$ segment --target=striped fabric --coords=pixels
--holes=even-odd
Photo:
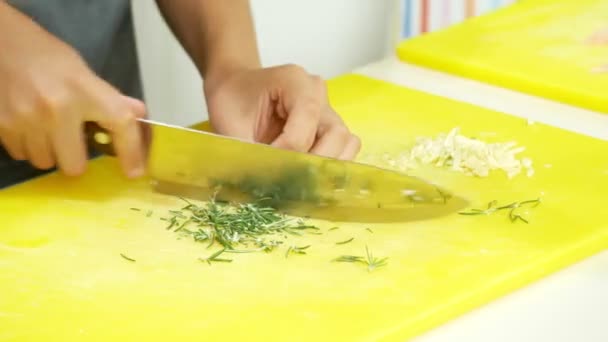
[[[406,38],[416,36],[424,33],[433,31],[460,22],[469,17],[476,16],[512,3],[517,0],[401,0],[403,11],[401,25],[401,38]]]

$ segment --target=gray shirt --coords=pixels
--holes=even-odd
[[[8,0],[8,3],[27,15],[44,28],[76,49],[83,57],[93,71],[125,94],[133,97],[142,98],[141,86],[130,6],[129,0]],[[44,172],[33,168],[26,162],[13,161],[0,145],[0,188],[43,174]]]

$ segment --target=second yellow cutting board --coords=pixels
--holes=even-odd
[[[405,61],[527,93],[585,108],[608,113],[608,0],[521,0],[508,7],[489,14],[474,18],[450,28],[404,41],[398,48],[398,56]],[[592,36],[604,37],[595,39],[595,44],[589,44]]]
[[[114,159],[102,158],[92,163],[86,177],[71,180],[54,174],[0,192],[0,340],[24,341],[403,341],[550,273],[608,247],[608,214],[605,203],[608,190],[608,142],[581,136],[479,108],[358,76],[343,76],[329,83],[331,101],[352,129],[361,136],[365,146],[361,159],[372,159],[385,153],[399,154],[419,136],[433,136],[459,125],[465,134],[494,141],[516,141],[529,149],[524,154],[534,160],[537,172],[532,178],[521,175],[511,180],[498,173],[484,179],[430,169],[416,171],[468,198],[477,209],[496,199],[502,204],[541,197],[543,203],[526,214],[531,223],[511,223],[505,214],[469,217],[456,214],[434,220],[404,224],[366,225],[318,222],[324,234],[295,237],[290,242],[299,246],[311,244],[307,255],[285,256],[286,246],[273,253],[233,254],[233,263],[208,265],[196,259],[213,253],[202,244],[177,238],[159,218],[184,204],[180,200],[151,192],[145,181],[129,182],[121,177]],[[333,263],[329,260],[344,254],[362,255],[366,245],[379,257],[389,257],[387,266],[370,273],[362,265]],[[354,236],[351,244],[335,244]],[[120,253],[137,261],[127,261]],[[214,163],[201,157],[202,163]]]

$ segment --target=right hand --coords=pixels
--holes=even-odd
[[[42,29],[16,11],[12,13],[0,4],[0,11],[5,11],[0,19],[14,19],[0,25],[0,44],[2,48],[0,55],[0,142],[15,160],[28,160],[34,166],[41,169],[49,169],[56,166],[67,175],[81,175],[86,169],[87,153],[83,127],[85,122],[92,121],[111,133],[115,151],[127,176],[138,177],[144,173],[144,155],[140,130],[136,118],[145,117],[145,105],[140,101],[123,95],[92,72],[76,51]]]

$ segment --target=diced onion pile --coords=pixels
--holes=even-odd
[[[476,139],[466,137],[460,134],[459,128],[454,128],[447,134],[443,133],[434,138],[424,137],[418,138],[416,143],[412,149],[395,158],[385,155],[385,160],[392,166],[404,170],[415,168],[418,163],[448,168],[454,171],[480,177],[486,177],[494,170],[503,170],[510,179],[525,170],[529,178],[534,175],[532,160],[528,158],[518,159],[517,155],[524,151],[525,147],[518,147],[516,142],[496,143],[489,143]]]

